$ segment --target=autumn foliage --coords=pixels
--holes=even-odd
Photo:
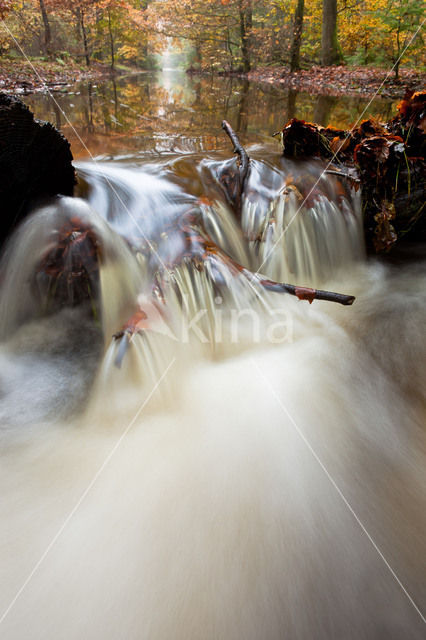
[[[6,21],[7,27],[11,34],[9,39],[2,34],[3,52],[18,53],[19,49],[13,41],[12,35],[29,57],[41,55],[61,62],[65,65],[70,57],[88,67],[93,60],[106,63],[113,67],[118,63],[144,66],[149,65],[148,32],[143,19],[149,1],[139,0],[16,0],[5,2],[0,0],[0,14],[2,5],[6,4],[10,5]]]
[[[421,69],[425,62],[422,58],[423,30],[421,26],[423,7],[420,0],[335,0],[303,2],[298,0],[161,0],[0,0],[0,19],[5,19],[9,34],[3,30],[0,39],[0,54],[16,54],[18,49],[12,35],[29,56],[41,55],[66,62],[70,56],[88,67],[94,59],[114,66],[118,64],[129,64],[146,68],[153,65],[155,55],[171,48],[181,52],[182,63],[190,68],[224,72],[248,71],[259,66],[286,66],[307,68],[324,60],[324,24],[330,8],[337,21],[330,31],[332,50],[330,61],[361,65],[371,64],[392,68],[397,76],[401,62]]]

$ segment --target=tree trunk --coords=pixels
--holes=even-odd
[[[77,6],[74,14],[76,22],[75,23],[75,29],[76,39],[79,43],[81,40],[81,11],[79,6]]]
[[[226,49],[229,54],[229,59],[230,71],[232,74],[233,70],[233,62],[234,58],[230,41],[230,34],[229,27],[226,32]]]
[[[399,80],[399,70],[400,64],[399,60],[395,63],[394,70],[394,76],[395,80]]]
[[[332,108],[334,107],[338,99],[334,96],[322,95],[318,95],[315,103],[313,121],[323,126],[327,126],[330,116]]]
[[[248,126],[249,106],[249,90],[250,84],[248,79],[244,77],[241,87],[240,91],[238,112],[237,123],[237,129],[238,133],[242,134],[246,134]]]
[[[294,20],[293,33],[290,56],[290,71],[293,72],[300,69],[300,55],[301,39],[303,27],[304,9],[304,0],[298,0],[295,12]]]
[[[49,21],[48,16],[45,5],[44,0],[39,0],[40,9],[44,27],[44,45],[45,55],[50,58],[51,52],[51,33]]]
[[[82,8],[80,10],[80,22],[81,30],[83,38],[84,54],[86,62],[87,67],[90,67],[90,59],[88,47],[87,34],[85,25],[84,20],[84,12]]]
[[[201,70],[203,61],[202,58],[202,54],[201,43],[198,41],[196,41],[195,46],[195,62],[198,67],[199,70]]]
[[[287,104],[287,119],[289,120],[293,119],[296,115],[296,102],[298,91],[293,89],[289,89],[288,91]]]
[[[108,28],[110,44],[111,64],[111,69],[114,69],[115,57],[114,46],[114,42],[112,29],[111,20],[111,14],[109,6],[108,9]]]
[[[2,143],[0,147],[0,188],[2,207],[0,222],[0,245],[35,204],[44,198],[58,194],[72,195],[75,182],[75,175],[69,143],[56,128],[46,122],[36,121],[28,108],[19,99],[0,93],[0,138]]]
[[[250,34],[252,27],[252,8],[251,1],[243,0],[239,0],[239,8],[240,30],[241,50],[243,66],[243,71],[247,74],[251,68],[249,43]]]
[[[323,18],[322,29],[321,52],[321,66],[328,66],[337,64],[342,61],[339,51],[337,37],[337,0],[323,0]]]
[[[399,18],[398,22],[398,26],[396,34],[397,38],[397,45],[396,60],[394,66],[395,80],[399,80],[399,74],[400,58],[401,50],[400,33],[401,21]]]

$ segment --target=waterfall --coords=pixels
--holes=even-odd
[[[426,263],[422,257],[398,266],[365,258],[359,196],[316,163],[289,163],[273,157],[253,160],[239,219],[217,180],[222,158],[186,155],[145,163],[127,159],[78,164],[81,198],[60,198],[33,213],[10,240],[1,264],[0,319],[0,485],[0,635],[11,640],[61,638],[186,640],[377,639],[423,638],[425,540],[426,346],[424,342]],[[263,288],[257,274],[275,280],[342,291],[357,296],[351,308],[315,300],[311,303]],[[112,338],[137,310],[138,333]]]

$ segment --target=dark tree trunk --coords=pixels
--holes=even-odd
[[[288,91],[287,104],[287,116],[288,120],[293,119],[296,115],[296,102],[298,91],[297,91],[293,89],[289,89]]]
[[[2,142],[0,149],[0,198],[2,205],[2,215],[0,219],[0,244],[4,241],[11,231],[28,212],[32,206],[42,199],[58,194],[72,195],[75,182],[75,175],[69,143],[58,130],[48,123],[34,120],[33,115],[25,105],[17,99],[0,93],[0,138]]]
[[[337,0],[323,0],[323,18],[322,29],[321,52],[321,66],[328,66],[336,64],[342,61],[339,51],[337,36]]]
[[[83,38],[84,54],[86,62],[87,67],[90,67],[90,58],[88,46],[87,34],[85,25],[84,20],[84,13],[83,9],[80,9],[80,22],[81,30]]]
[[[92,88],[92,84],[93,83],[89,82],[87,88],[87,103],[88,107],[85,107],[85,111],[87,127],[87,133],[92,134],[95,129],[93,121],[93,111]]]
[[[303,27],[304,9],[304,0],[298,0],[295,12],[293,29],[293,33],[290,56],[290,71],[293,72],[300,69],[300,55],[301,39]]]
[[[250,0],[239,0],[239,8],[240,30],[241,50],[243,67],[243,71],[247,73],[251,70],[250,50],[250,43],[249,43],[252,26],[252,5]]]
[[[76,40],[81,43],[81,11],[79,6],[77,6],[75,10],[74,16],[76,21],[75,24],[75,30]]]
[[[115,58],[114,43],[112,28],[111,19],[111,14],[109,6],[108,8],[108,28],[110,44],[111,65],[111,69],[114,69]]]
[[[247,133],[249,110],[249,90],[250,84],[248,79],[244,78],[241,86],[239,104],[237,122],[237,129],[238,133],[243,134]]]
[[[44,0],[39,0],[40,8],[41,13],[44,27],[44,48],[46,56],[50,57],[51,53],[51,31],[48,16],[45,5]]]
[[[334,96],[323,95],[319,95],[316,99],[314,110],[314,122],[315,122],[323,126],[327,126],[330,116],[332,110],[339,99]]]
[[[202,53],[201,44],[198,40],[195,44],[195,62],[199,69],[203,68],[202,67],[203,60],[202,59]]]

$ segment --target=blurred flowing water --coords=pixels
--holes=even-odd
[[[114,155],[77,163],[80,198],[60,198],[31,215],[8,243],[1,265],[0,332],[1,501],[0,506],[0,636],[7,638],[282,639],[419,639],[424,637],[425,582],[426,404],[426,264],[423,247],[412,247],[409,255],[391,260],[365,259],[358,195],[314,163],[283,162],[278,147],[262,138],[260,127],[247,133],[251,170],[239,221],[218,184],[218,174],[231,155],[226,141],[217,142],[205,132],[222,109],[217,109],[194,142],[179,136],[178,150],[171,149],[172,129],[163,126],[161,150],[157,133],[151,137],[151,149],[134,152],[139,137],[131,131],[132,144]],[[99,275],[90,279],[92,295],[83,304],[62,308],[44,264],[70,220],[78,218],[101,246]],[[313,304],[266,290],[249,275],[258,271],[271,279],[340,291],[357,296],[351,308],[315,300]],[[123,352],[123,340],[110,340],[135,309],[136,299],[146,312],[146,324]],[[189,252],[185,243],[194,219],[221,250],[209,254],[195,234]],[[68,279],[62,285],[71,301],[77,290]],[[248,271],[233,269],[236,261]]]

